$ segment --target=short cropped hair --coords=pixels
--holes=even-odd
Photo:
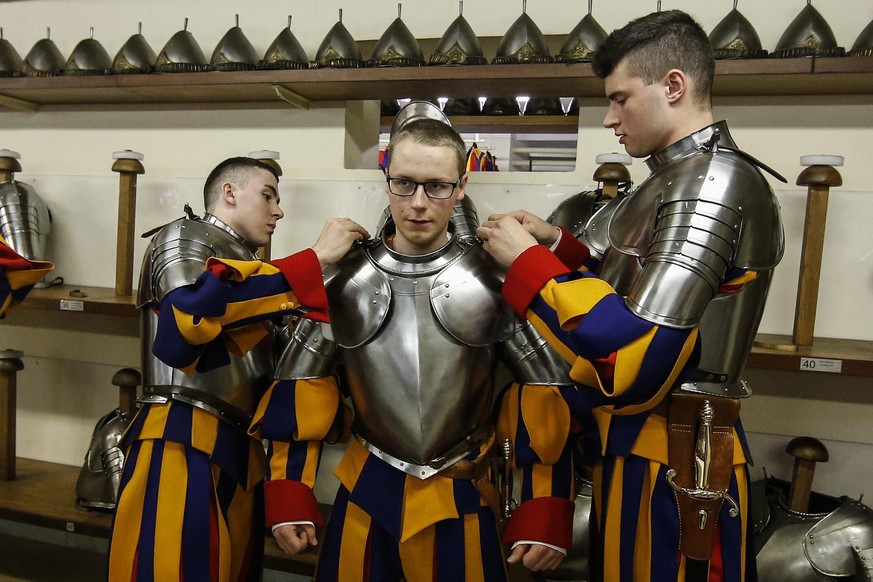
[[[213,169],[207,178],[204,187],[204,207],[207,213],[213,211],[221,195],[221,185],[228,182],[237,183],[241,188],[245,187],[254,169],[266,170],[279,179],[279,175],[276,169],[267,163],[248,157],[232,157],[221,162]]]
[[[395,144],[406,139],[429,146],[440,147],[448,147],[452,148],[457,158],[459,176],[463,176],[466,170],[467,150],[465,143],[456,130],[450,125],[438,120],[429,118],[421,118],[409,122],[404,125],[391,136],[388,147],[389,153]]]
[[[613,31],[595,52],[592,62],[593,72],[600,78],[607,78],[621,62],[626,62],[628,74],[642,78],[648,86],[664,77],[670,69],[680,69],[693,81],[696,102],[707,109],[711,108],[711,96],[715,65],[713,49],[708,37],[700,25],[686,13],[678,10],[662,11],[635,19],[623,27]]]

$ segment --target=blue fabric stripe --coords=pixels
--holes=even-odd
[[[621,581],[626,582],[633,582],[634,558],[635,546],[643,485],[648,463],[646,459],[636,456],[630,456],[625,459],[622,482],[621,533],[620,537]],[[654,531],[652,535],[659,535]]]
[[[338,582],[339,559],[341,549],[342,533],[350,493],[340,484],[334,502],[319,555],[315,578],[316,582]]]
[[[281,380],[276,383],[271,392],[269,401],[260,425],[262,435],[265,439],[284,441],[290,441],[297,428],[297,416],[295,398],[296,380]]]
[[[647,333],[655,325],[633,314],[628,308],[623,297],[617,294],[611,294],[603,297],[584,317],[581,323],[571,331],[571,349],[578,355],[589,360],[605,357],[625,346]]]
[[[357,486],[350,496],[350,500],[360,507],[385,529],[396,542],[400,540],[402,521],[403,499],[406,475],[390,466],[374,455],[370,455],[365,462],[357,483],[378,484],[380,486]]]
[[[186,447],[188,474],[184,520],[182,526],[182,568],[185,582],[209,582],[211,558],[217,562],[218,556],[210,556],[210,544],[212,536],[218,534],[210,528],[210,517],[212,513],[212,475],[206,455],[189,447]]]
[[[667,467],[661,466],[655,478],[655,487],[652,495],[650,513],[652,535],[651,566],[652,582],[676,582],[678,577],[679,559],[679,553],[675,543],[679,538],[679,528],[677,508],[673,493],[666,480]]]
[[[226,288],[211,272],[203,272],[193,284],[176,288],[165,295],[162,300],[162,309],[170,303],[180,310],[193,316],[206,317],[217,317],[222,315],[226,312],[227,298]]]
[[[454,582],[465,580],[465,542],[463,518],[459,519],[445,520],[435,524],[434,554],[435,574],[434,578],[435,582]],[[468,543],[476,543],[478,540],[469,540]]]
[[[490,507],[482,507],[479,514],[479,540],[483,566],[484,582],[505,582],[507,575],[506,565],[494,515]]]

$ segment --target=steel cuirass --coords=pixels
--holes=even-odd
[[[452,236],[445,246],[433,252],[413,257],[392,250],[383,238],[393,232],[393,223],[388,222],[382,238],[355,250],[324,272],[332,326],[305,323],[300,329],[309,331],[288,345],[279,363],[279,379],[305,378],[330,373],[329,353],[339,347],[355,417],[354,431],[361,444],[394,467],[419,478],[428,478],[473,451],[493,431],[491,414],[495,368],[500,358],[519,382],[550,384],[569,383],[567,365],[550,351],[531,326],[521,324],[500,296],[503,272],[478,244]]]
[[[157,332],[158,316],[155,309],[169,292],[180,287],[193,284],[204,271],[206,260],[213,256],[241,260],[256,260],[255,248],[217,218],[208,214],[202,219],[179,219],[165,226],[153,236],[146,252],[140,279],[138,306],[141,310],[142,369],[143,373],[143,402],[165,402],[169,399],[183,401],[212,413],[244,430],[248,428],[258,399],[272,381],[274,344],[271,334],[242,357],[230,354],[230,364],[209,371],[188,375],[164,363],[152,354],[152,347]]]
[[[27,184],[13,180],[0,183],[0,233],[12,249],[22,256],[30,260],[44,260],[47,240],[51,230],[51,216],[46,203],[34,188]]]
[[[598,228],[601,239],[604,225],[608,219],[608,243],[597,274],[625,297],[629,309],[645,320],[670,327],[683,328],[699,326],[703,348],[697,377],[681,386],[685,390],[735,398],[750,394],[740,377],[762,314],[773,270],[783,255],[784,243],[778,200],[758,168],[773,172],[735,147],[725,122],[718,122],[685,138],[646,160],[652,174],[628,197],[609,204],[594,216],[589,226]],[[734,270],[754,271],[758,277],[733,294],[719,294],[719,287]]]

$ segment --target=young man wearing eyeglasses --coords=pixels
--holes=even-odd
[[[268,521],[280,546],[291,554],[321,545],[316,580],[505,580],[507,576],[497,521],[503,517],[497,490],[488,477],[496,441],[521,435],[525,445],[515,450],[516,463],[525,468],[521,495],[527,499],[510,522],[504,539],[521,542],[508,559],[536,570],[555,568],[569,546],[572,516],[572,474],[566,446],[539,447],[539,439],[529,437],[524,421],[549,415],[554,424],[569,429],[569,415],[556,386],[568,383],[567,367],[534,334],[533,328],[515,317],[500,297],[502,272],[475,241],[459,234],[470,224],[455,226],[453,213],[466,194],[465,144],[447,120],[411,119],[392,133],[385,179],[390,215],[380,236],[345,256],[336,266],[324,272],[332,325],[301,321],[278,366],[277,378],[255,415],[253,432],[269,440],[270,472],[265,489]],[[348,448],[335,473],[341,483],[322,545],[318,543],[314,526],[323,523],[312,491],[323,442],[343,437],[343,400],[332,372],[341,357],[354,418]],[[515,404],[525,400],[525,419],[520,414],[496,427],[492,416],[494,369],[500,356],[515,377],[505,399]],[[564,517],[565,528],[538,528],[556,514]]]

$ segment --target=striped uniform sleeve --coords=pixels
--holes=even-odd
[[[512,383],[501,395],[497,425],[497,436],[501,444],[507,440],[513,445],[513,468],[520,470],[520,505],[513,513],[502,536],[504,542],[510,544],[522,540],[531,540],[569,549],[571,542],[574,506],[572,458],[569,443],[572,436],[570,412],[557,386]]]
[[[613,290],[610,285],[585,270],[569,271],[557,257],[542,246],[535,246],[522,253],[509,269],[503,289],[505,300],[523,317],[528,318],[552,346],[571,366],[571,377],[576,383],[596,389],[601,397],[597,404],[614,406],[613,414],[630,414],[642,412],[656,406],[670,389],[681,372],[696,354],[697,328],[679,329],[656,325],[637,316],[627,308],[624,298]]]
[[[328,321],[326,296],[317,257],[311,248],[289,257],[272,262],[246,261],[216,258],[209,259],[205,270],[194,284],[175,289],[162,298],[158,311],[158,327],[153,349],[154,355],[169,365],[187,372],[210,370],[227,364],[230,354],[244,354],[270,333],[265,321],[293,313],[321,321]]]
[[[336,442],[349,439],[350,411],[342,402],[336,379],[331,376],[312,379],[279,380],[274,383],[261,400],[249,431],[251,435],[269,441],[267,481],[264,488],[268,526],[291,521],[310,521],[318,525],[324,525],[313,491],[324,441]]]
[[[7,312],[22,302],[34,285],[47,273],[55,267],[52,263],[43,261],[31,261],[19,255],[0,236],[0,318],[4,317]]]

